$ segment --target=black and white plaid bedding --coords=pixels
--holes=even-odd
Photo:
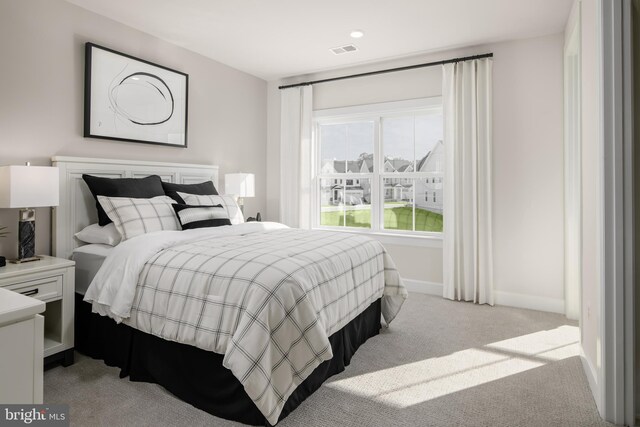
[[[328,337],[343,327],[376,300],[382,297],[383,314],[388,324],[395,316],[407,294],[392,260],[379,242],[363,236],[331,232],[281,228],[271,231],[207,238],[173,246],[154,254],[142,268],[128,317],[123,320],[128,325],[166,339],[192,345],[224,355],[223,365],[231,370],[269,422],[275,424],[288,397],[303,380],[322,362],[333,357]]]
[[[167,230],[181,230],[180,224],[172,207],[173,199],[167,196],[160,196],[146,199],[138,198],[98,196],[98,200],[107,215],[113,222],[116,228],[122,237],[122,241],[154,231]]]

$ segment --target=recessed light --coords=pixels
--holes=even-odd
[[[351,30],[350,36],[353,38],[360,38],[364,36],[364,32],[361,30],[353,30],[352,32]]]

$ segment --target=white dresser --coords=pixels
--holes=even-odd
[[[0,404],[41,404],[43,397],[43,359],[44,337],[44,318],[39,314],[45,311],[45,303],[40,301],[0,287]]]

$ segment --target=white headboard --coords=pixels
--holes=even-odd
[[[74,237],[74,233],[78,232],[88,225],[97,222],[97,213],[95,205],[95,200],[82,178],[82,174],[87,174],[110,178],[141,178],[151,175],[159,175],[164,182],[191,184],[211,180],[218,189],[218,166],[140,161],[67,157],[56,156],[52,158],[52,165],[59,167],[60,185],[60,201],[59,206],[54,208],[52,220],[53,224],[52,243],[53,255],[62,258],[70,258],[73,250],[83,244]]]

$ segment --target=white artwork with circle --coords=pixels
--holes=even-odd
[[[188,75],[174,70],[98,46],[87,42],[86,49],[85,103],[85,136],[90,137],[187,147],[187,105]]]

